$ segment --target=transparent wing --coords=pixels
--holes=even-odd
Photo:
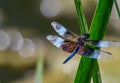
[[[98,47],[106,48],[109,47],[115,47],[120,46],[120,42],[116,41],[112,41],[102,40],[101,41],[97,40],[87,40],[88,42]]]
[[[64,39],[58,36],[54,36],[50,35],[46,37],[48,38],[47,39],[54,45],[58,48],[60,48],[65,51],[71,53],[73,52],[77,45],[77,43],[67,40]]]
[[[91,56],[87,56],[87,57],[97,59],[111,59],[113,57],[111,53],[99,50],[95,50]]]
[[[58,34],[64,38],[68,39],[69,40],[77,42],[78,40],[78,36],[72,32],[67,30],[64,26],[56,22],[52,22],[51,24],[54,29]]]
[[[99,50],[94,50],[94,49],[83,46],[80,50],[79,48],[78,54],[84,56],[95,59],[111,59],[112,58],[112,54],[111,53]]]

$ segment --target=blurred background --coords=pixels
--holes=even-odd
[[[42,69],[42,65],[38,67],[41,67],[40,69],[37,67],[37,63],[39,63],[43,64],[43,83],[73,83],[77,69],[80,59],[81,56],[76,56],[67,63],[63,65],[62,63],[69,54],[55,47],[50,43],[46,40],[46,36],[50,34],[58,35],[51,27],[50,23],[53,21],[56,21],[60,23],[66,27],[70,30],[79,35],[80,35],[79,25],[78,22],[74,4],[74,0],[0,0],[0,83],[42,83],[40,82],[36,82],[38,71],[37,73],[38,70]],[[120,62],[120,47],[116,47],[114,48],[102,49],[109,52],[111,52],[114,56],[115,57],[111,60],[99,60],[100,69],[103,81],[103,83],[119,83],[120,81],[120,66],[118,66]],[[115,40],[120,41],[120,21],[115,7],[114,5],[106,33],[104,39],[109,40]],[[84,10],[89,27],[90,26],[93,15],[97,2],[97,0],[82,0],[82,5],[83,3]],[[38,62],[39,58],[39,56],[44,58],[44,61]],[[117,0],[118,4],[120,4],[120,0]]]

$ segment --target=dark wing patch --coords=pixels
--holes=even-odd
[[[111,53],[99,50],[95,50],[91,48],[83,46],[79,49],[78,54],[84,56],[85,56],[89,58],[98,59],[111,59],[112,58],[112,54]]]
[[[60,48],[65,51],[71,53],[72,53],[75,48],[76,48],[77,44],[77,43],[67,40],[64,39],[58,36],[54,36],[50,35],[46,37],[48,38],[47,39],[54,45],[58,48]]]
[[[87,46],[81,46],[78,52],[79,55],[90,56],[94,51],[94,49],[86,47]]]
[[[63,44],[62,45],[62,49],[67,52],[72,53],[76,47],[77,45],[77,43],[69,41],[70,40],[65,40]]]

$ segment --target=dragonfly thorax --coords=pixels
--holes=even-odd
[[[89,34],[87,33],[85,33],[83,37],[82,35],[82,40],[84,40],[84,41],[88,39],[89,38]]]
[[[80,40],[86,41],[89,37],[89,34],[87,33],[83,34],[85,35],[79,37],[79,41]]]
[[[84,45],[84,39],[83,41],[81,37],[79,37],[78,40],[78,44],[82,45],[80,46]]]

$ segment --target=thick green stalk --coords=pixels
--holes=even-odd
[[[93,75],[93,83],[102,83],[102,81],[100,73],[99,66],[98,62],[96,62],[96,64],[92,77]]]
[[[98,5],[93,19],[92,22],[90,29],[90,33],[89,31],[90,35],[90,39],[93,39],[102,40],[107,27],[107,26],[109,19],[109,18],[111,11],[113,3],[114,0],[99,0],[99,4]]]
[[[111,11],[113,3],[114,0],[109,1],[111,0],[99,0],[99,4],[98,4],[96,12],[94,17],[90,28],[90,33],[89,31],[90,35],[90,39],[102,40],[104,36],[104,34],[106,30],[109,19],[109,18]],[[97,62],[97,60],[92,60],[90,61],[94,63],[90,64],[91,65]],[[94,68],[96,72],[98,72],[99,75],[99,70],[97,70],[96,65],[93,66],[96,68]],[[97,74],[93,73],[93,78],[97,76],[95,75]],[[95,83],[99,83],[94,79],[93,79]]]
[[[93,20],[92,21],[92,22],[89,33],[90,33],[90,39],[94,39],[99,40],[103,39],[104,34],[106,30],[107,25],[109,18],[113,3],[113,0],[99,0],[99,2],[96,9]],[[94,82],[95,83],[99,83],[103,82],[101,80],[100,82],[98,77],[98,80],[96,79],[95,78],[96,74],[97,76],[96,72],[98,72],[99,75],[99,70],[97,60],[95,59],[93,59],[82,57],[81,61],[79,65],[76,77],[74,83],[90,83],[91,77],[93,74]],[[93,73],[94,72],[96,73]]]

